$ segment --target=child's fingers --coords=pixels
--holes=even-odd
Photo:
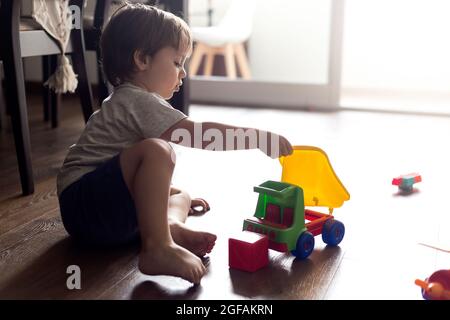
[[[288,141],[288,153],[290,156],[293,152],[294,151],[292,146]]]
[[[208,202],[206,200],[202,199],[199,199],[203,201],[205,205],[207,210],[210,210],[210,206]]]
[[[285,138],[283,136],[282,147],[282,155],[288,155],[292,154],[293,150],[292,146],[289,141]]]
[[[283,142],[283,148],[282,155],[284,156],[291,155],[293,152],[293,148],[292,146],[286,138]]]
[[[202,213],[206,212],[210,210],[210,207],[207,201],[201,198],[196,198],[191,201],[191,209],[189,213],[192,214],[196,212],[198,213]],[[195,208],[197,207],[201,207],[202,209],[203,210],[199,210]]]
[[[203,202],[206,209],[209,210],[210,210],[210,206],[208,202],[205,200],[201,198],[198,199]]]
[[[292,154],[293,152],[292,146],[291,148],[290,145],[287,145],[285,148],[285,154],[283,155],[287,156]]]
[[[286,144],[281,144],[280,146],[279,155],[277,156],[286,156],[290,154],[289,151],[288,146],[287,148]]]

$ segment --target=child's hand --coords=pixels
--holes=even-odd
[[[290,142],[283,136],[279,136],[280,141],[280,145],[279,152],[280,150],[278,157],[283,156],[287,156],[292,154],[293,152],[293,148]]]
[[[188,215],[199,215],[205,213],[210,210],[210,208],[209,203],[205,200],[201,198],[196,198],[191,200],[191,207],[189,211]]]
[[[268,156],[274,159],[278,158],[281,156],[287,156],[293,153],[293,149],[291,144],[285,137],[271,132],[266,132],[268,133],[267,138],[267,145],[260,144],[259,149]]]

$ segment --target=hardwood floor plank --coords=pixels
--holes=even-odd
[[[202,281],[201,287],[193,287],[190,283],[174,277],[162,276],[147,276],[140,274],[138,270],[134,271],[101,296],[102,299],[134,299],[138,300],[155,299],[270,299],[304,300],[323,299],[344,255],[343,251],[340,247],[329,248],[319,243],[310,259],[302,261],[295,260],[293,255],[270,251],[270,261],[268,266],[253,273],[236,270],[228,268],[227,243],[227,237],[222,239],[219,238],[216,247],[207,259],[208,273]]]
[[[110,288],[127,275],[130,271],[136,269],[138,245],[134,244],[115,248],[89,248],[76,243],[69,237],[63,228],[58,212],[54,210],[39,218],[34,220],[11,232],[7,233],[0,237],[2,248],[0,252],[0,298],[5,299],[95,299],[104,291]],[[66,271],[69,265],[78,265],[81,270],[81,290],[69,290],[65,284],[69,275]]]
[[[417,244],[421,242],[448,244],[450,231],[449,216],[445,207],[450,173],[447,169],[450,158],[445,138],[450,136],[450,118],[350,112],[324,113],[192,106],[190,116],[197,121],[215,121],[272,130],[288,137],[294,144],[319,146],[326,151],[335,171],[351,194],[351,200],[333,213],[346,226],[346,236],[338,247],[326,247],[318,235],[313,253],[306,261],[297,261],[290,255],[270,251],[270,265],[252,274],[228,268],[228,238],[241,230],[243,220],[254,213],[257,197],[252,188],[267,180],[279,180],[281,173],[279,162],[266,157],[259,151],[211,152],[175,147],[178,159],[172,184],[188,191],[194,197],[203,197],[211,204],[211,211],[201,217],[188,218],[187,224],[193,229],[209,231],[218,235],[217,245],[205,261],[209,270],[198,287],[179,278],[166,276],[145,276],[137,270],[138,244],[116,248],[90,248],[74,243],[64,230],[59,214],[55,178],[70,145],[77,141],[84,125],[77,97],[69,96],[64,99],[59,129],[52,129],[43,121],[39,95],[31,95],[30,106],[31,140],[37,192],[27,197],[20,196],[20,186],[12,134],[7,126],[0,133],[0,299],[219,299],[423,299],[413,281],[417,278],[424,279],[439,268],[449,268],[450,255]],[[419,170],[423,179],[412,195],[400,195],[391,183],[393,176]],[[81,267],[81,290],[67,290],[67,268],[70,264]],[[387,292],[386,283],[392,284]]]
[[[47,213],[50,211],[55,211],[59,214],[57,197],[56,192],[55,178],[53,177],[36,185],[36,190],[34,194],[25,197],[21,196],[16,196],[0,202],[0,219],[2,222],[0,225],[0,236],[5,233],[10,231],[23,224]]]

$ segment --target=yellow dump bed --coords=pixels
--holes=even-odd
[[[336,208],[342,206],[344,202],[350,199],[350,195],[335,173],[325,152],[320,148],[309,146],[295,146],[293,154],[289,156],[280,158],[280,162],[282,166],[282,181],[300,186],[303,189],[305,206],[316,206],[332,208]]]

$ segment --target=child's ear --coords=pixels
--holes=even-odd
[[[144,71],[148,69],[150,67],[151,57],[147,55],[141,51],[140,50],[136,50],[133,55],[134,64],[139,71]]]

